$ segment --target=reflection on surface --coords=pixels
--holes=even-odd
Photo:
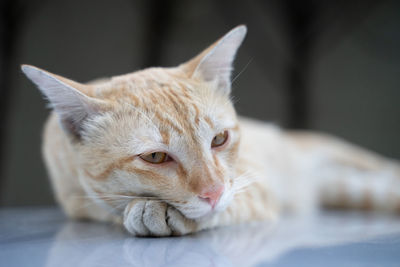
[[[400,219],[371,215],[326,213],[311,219],[303,219],[288,217],[273,227],[264,223],[222,228],[204,232],[191,236],[168,238],[139,238],[131,237],[124,232],[119,227],[92,223],[67,222],[57,235],[48,255],[47,266],[186,266],[251,266],[272,263],[282,255],[295,248],[319,247],[363,241],[382,235],[400,233]]]

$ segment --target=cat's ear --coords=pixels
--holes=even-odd
[[[216,81],[220,89],[224,90],[224,92],[229,93],[231,89],[231,74],[233,67],[233,62],[237,51],[245,37],[247,30],[246,26],[242,25],[232,30],[197,56],[181,66],[185,72],[189,74],[190,77],[201,79],[207,81]]]
[[[63,129],[70,134],[79,138],[82,130],[82,123],[88,118],[105,108],[105,103],[101,100],[93,98],[85,94],[90,88],[90,86],[78,83],[63,77],[59,76],[29,65],[22,65],[21,69],[30,80],[37,85],[40,90],[48,100],[51,106],[58,115]]]

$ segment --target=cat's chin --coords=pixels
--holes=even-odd
[[[211,209],[211,207],[200,207],[196,209],[178,209],[186,218],[194,220],[198,220],[207,217],[207,218],[213,216],[216,212],[216,210],[215,209]]]
[[[199,216],[193,217],[187,217],[187,218],[192,220],[199,221],[207,220],[211,218],[216,214],[219,213],[214,210],[210,211],[206,213]]]
[[[218,206],[214,208],[215,209],[209,208],[206,210],[199,210],[193,211],[195,210],[185,211],[180,211],[186,218],[194,220],[199,220],[208,219],[212,217],[218,213],[225,210],[227,206],[223,205],[216,205]]]
[[[209,209],[211,210],[204,212],[203,210],[202,212],[198,211],[181,211],[181,212],[185,217],[189,219],[196,220],[206,217],[208,217],[212,216],[213,213],[215,213],[214,210]]]

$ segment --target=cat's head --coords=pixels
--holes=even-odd
[[[246,34],[246,26],[239,26],[191,60],[174,68],[151,68],[91,84],[81,84],[25,64],[21,69],[39,88],[49,101],[59,119],[60,123],[75,152],[79,167],[78,172],[86,190],[96,199],[100,199],[118,210],[130,199],[122,197],[117,202],[118,196],[132,196],[153,197],[164,201],[174,206],[189,218],[198,218],[225,208],[232,199],[237,189],[235,164],[237,159],[240,135],[238,122],[230,97],[232,63],[236,53]]]

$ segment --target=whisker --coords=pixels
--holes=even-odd
[[[232,79],[231,84],[232,85],[235,81],[247,68],[252,61],[253,59],[251,58],[248,62],[236,76]]]
[[[232,190],[236,193],[244,191],[247,188],[252,184],[258,180],[258,176],[256,174],[249,172],[245,172],[234,179],[232,187]]]
[[[167,202],[173,200],[170,198],[164,198],[152,196],[135,196],[123,195],[105,194],[101,194],[101,195],[81,196],[77,196],[77,197],[94,200],[95,199],[99,200],[116,201],[129,201],[135,199],[139,199],[157,201],[162,201]]]

